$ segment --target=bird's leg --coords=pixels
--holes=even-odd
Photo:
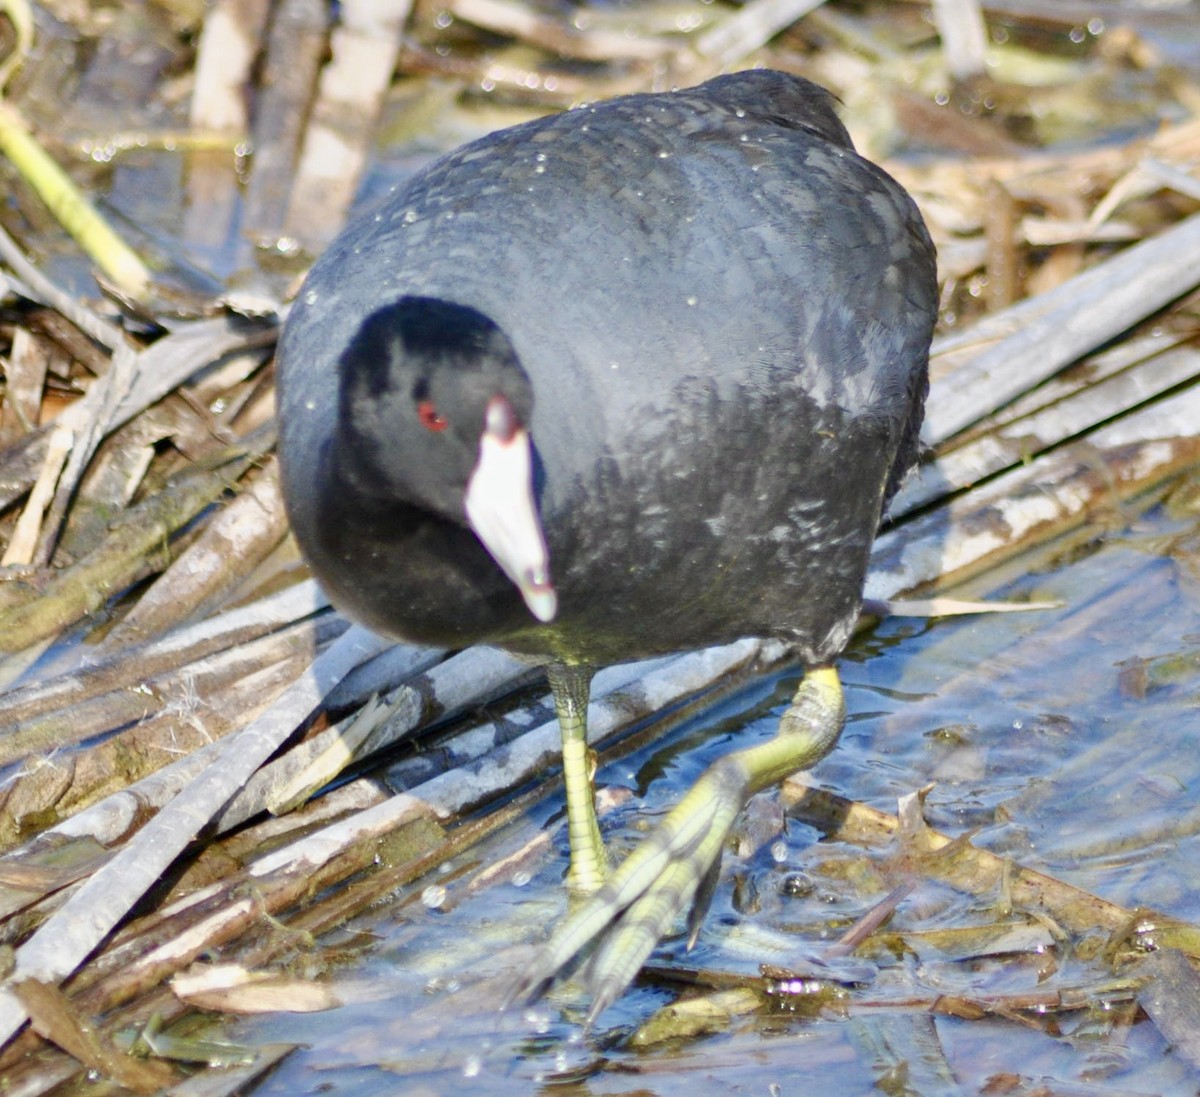
[[[662,936],[695,899],[691,925],[693,938],[713,890],[724,844],[737,817],[752,794],[796,772],[811,767],[836,745],[846,713],[840,681],[833,666],[809,670],[782,718],[777,735],[768,742],[729,754],[708,768],[684,798],[616,870],[597,893],[567,918],[513,993],[514,998],[535,994],[595,938],[602,938],[586,978],[594,999],[588,1019],[593,1019],[625,990]]]
[[[601,839],[595,809],[593,782],[594,763],[587,741],[586,721],[590,684],[595,669],[591,666],[550,663],[546,669],[553,696],[562,739],[563,770],[567,808],[570,861],[567,883],[575,893],[590,894],[598,890],[608,876],[609,868],[607,855]]]
[[[753,794],[798,772],[810,768],[831,751],[838,741],[845,719],[845,700],[838,672],[832,665],[808,670],[782,717],[776,737],[766,743],[737,752],[732,757],[741,759],[748,776],[748,794]]]

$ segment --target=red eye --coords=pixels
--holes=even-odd
[[[417,404],[418,419],[424,427],[435,432],[440,432],[448,426],[447,420],[438,413],[431,401],[422,401]]]

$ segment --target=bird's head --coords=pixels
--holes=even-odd
[[[470,528],[519,591],[533,616],[546,623],[556,615],[557,597],[549,577],[549,555],[534,496],[533,447],[528,428],[533,408],[532,386],[507,335],[491,320],[474,308],[439,299],[408,296],[369,315],[340,360],[340,458],[362,491],[410,504]]]

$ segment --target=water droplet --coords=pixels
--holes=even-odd
[[[738,107],[735,111],[735,116],[738,118],[744,118],[746,113],[744,109]]]
[[[686,304],[689,306],[695,306],[698,302],[698,298],[694,296],[690,296],[686,298]]]
[[[536,174],[544,174],[546,169],[544,164],[537,164],[534,169]]]
[[[526,870],[521,870],[513,874],[512,880],[512,884],[518,888],[527,886],[531,882],[532,874]]]
[[[670,153],[665,150],[660,150],[657,155],[659,159],[667,159],[670,157]]]
[[[446,888],[441,885],[430,885],[423,890],[421,896],[422,903],[429,909],[440,909],[445,903],[447,895]]]
[[[446,10],[441,10],[434,16],[434,25],[439,29],[446,29],[452,25],[454,21],[452,13]]]
[[[413,223],[419,218],[415,211],[410,209],[405,212],[402,219],[405,224],[409,224]]]
[[[545,162],[547,158],[544,152],[537,153],[535,158],[538,163]]]
[[[306,305],[314,305],[319,299],[319,295],[317,291],[310,288],[305,294],[304,298]]]
[[[787,898],[804,898],[813,896],[818,892],[815,882],[803,872],[791,872],[786,875],[780,884],[779,891],[780,895]]]
[[[550,1029],[552,1020],[550,1012],[547,1008],[539,1006],[533,1006],[526,1009],[522,1015],[523,1022],[536,1033],[544,1035]]]
[[[787,861],[789,852],[787,841],[781,838],[773,842],[770,847],[770,853],[772,858],[776,863],[781,864]]]
[[[478,1077],[482,1069],[482,1060],[480,1056],[476,1055],[469,1055],[463,1065],[462,1073],[464,1078],[474,1078]]]

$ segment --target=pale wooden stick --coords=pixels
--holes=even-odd
[[[964,80],[985,72],[987,42],[986,29],[978,0],[933,0],[933,17],[940,36],[948,70],[955,80]]]
[[[74,441],[74,433],[68,425],[60,423],[51,430],[41,472],[36,480],[0,562],[3,567],[29,563],[33,560],[46,509],[50,503]]]
[[[711,30],[703,32],[694,44],[695,51],[700,57],[721,68],[734,65],[782,31],[822,4],[825,0],[751,0]]]
[[[344,222],[353,201],[373,145],[376,124],[397,63],[403,25],[409,15],[409,0],[384,4],[374,1],[341,4],[341,22],[330,35],[331,56],[321,73],[317,96],[304,138],[292,186],[284,232],[310,248],[319,250],[332,239]]]

